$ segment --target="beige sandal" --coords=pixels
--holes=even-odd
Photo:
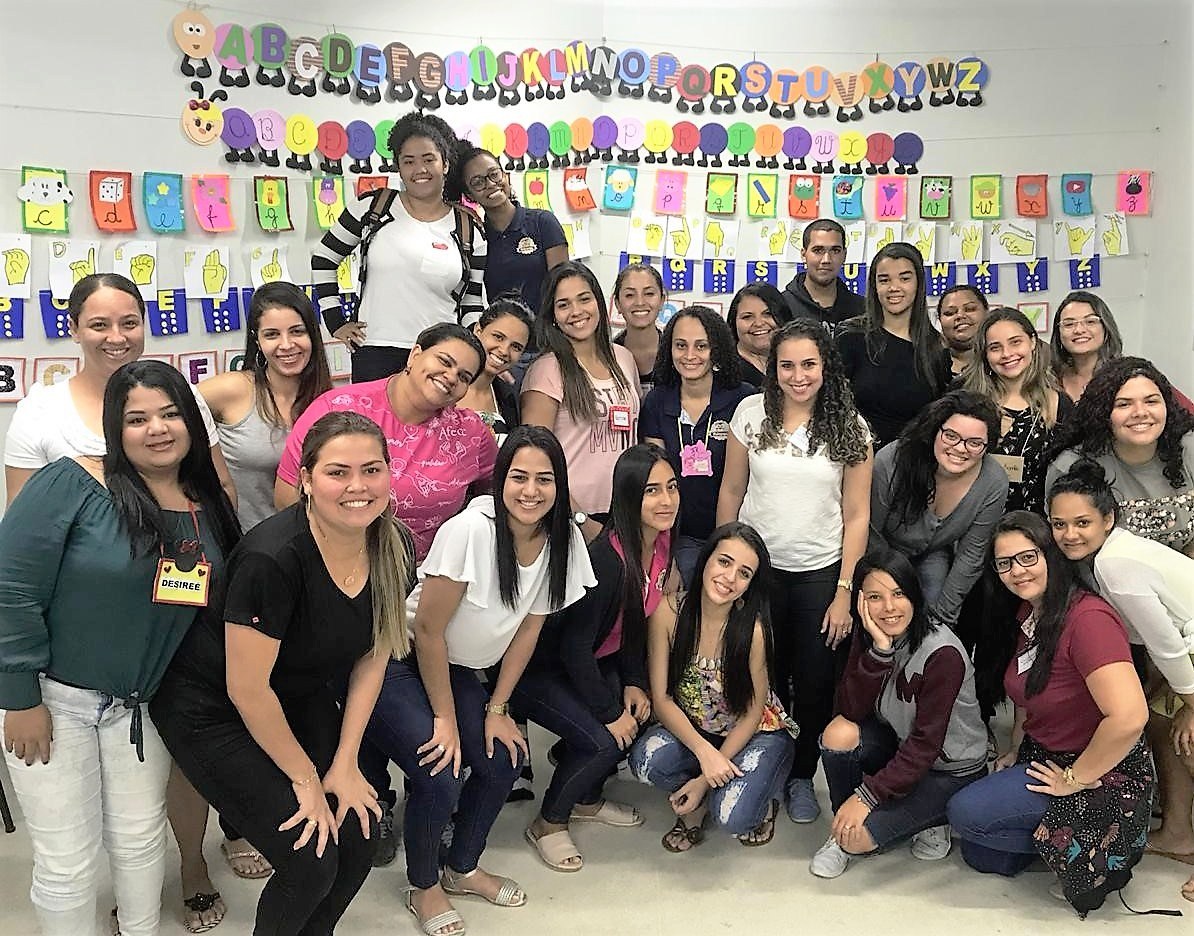
[[[636,827],[642,824],[644,820],[633,806],[608,800],[603,800],[596,813],[581,813],[574,808],[570,815],[570,822],[594,822],[616,827]]]
[[[527,901],[527,895],[516,882],[509,878],[496,876],[502,883],[496,896],[492,898],[467,886],[468,879],[477,873],[478,868],[466,874],[457,872],[448,867],[444,867],[441,878],[441,886],[445,893],[451,896],[474,896],[479,897],[496,906],[505,907],[522,907]]]
[[[529,826],[524,833],[525,839],[535,850],[546,865],[556,871],[567,873],[579,871],[583,866],[583,859],[567,829],[542,835],[536,835]],[[576,860],[574,864],[565,864],[571,860]]]
[[[416,888],[410,888],[405,893],[404,903],[426,936],[464,936],[467,930],[464,921],[459,912],[453,909],[438,914],[424,921],[420,919],[418,912],[413,905],[413,895]],[[459,924],[459,929],[449,932],[446,928],[455,924]]]
[[[262,853],[246,842],[242,847],[230,847],[230,842],[226,840],[219,846],[229,866],[235,875],[240,878],[250,880],[264,879],[272,875],[274,870],[272,866]],[[255,862],[259,866],[257,870],[246,869],[245,861]]]

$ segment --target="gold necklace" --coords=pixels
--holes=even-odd
[[[367,540],[357,552],[352,569],[342,580],[342,585],[346,588],[352,588],[356,583],[361,556],[364,554],[367,543]],[[321,524],[315,514],[309,508],[309,517],[323,539],[326,546],[330,549],[329,539]],[[334,577],[325,557],[325,565],[328,569],[329,575]]]

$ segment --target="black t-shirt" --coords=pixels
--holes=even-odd
[[[925,377],[917,374],[915,364],[915,349],[912,342],[885,332],[883,346],[873,361],[869,355],[864,334],[860,331],[844,331],[838,333],[836,340],[846,374],[851,383],[858,409],[870,426],[876,438],[874,444],[876,450],[898,438],[905,425],[915,417],[925,405],[940,396],[946,382],[947,368],[941,358],[937,360],[938,372]]]
[[[229,558],[222,614],[219,602],[212,602],[179,653],[187,670],[226,691],[224,629],[225,621],[251,627],[281,643],[269,682],[281,701],[313,695],[329,686],[344,686],[354,665],[373,645],[372,587],[368,584],[352,599],[333,582],[315,543],[304,507],[299,503],[261,522],[243,538]]]
[[[740,375],[743,381],[749,384],[757,389],[761,389],[766,375],[761,371],[750,361],[740,355]]]

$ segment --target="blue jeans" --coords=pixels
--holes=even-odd
[[[907,795],[884,802],[871,811],[863,824],[880,851],[909,838],[922,830],[946,824],[946,805],[954,794],[983,777],[982,771],[960,776],[930,770]],[[890,761],[899,748],[899,739],[890,726],[872,716],[858,725],[860,741],[857,747],[849,751],[832,750],[821,746],[821,759],[829,789],[832,810],[835,814],[863,781],[864,775],[877,773]]]
[[[680,535],[673,542],[673,558],[676,564],[685,588],[690,590],[693,586],[693,579],[696,574],[696,567],[700,552],[707,541],[688,536]]]
[[[598,802],[605,781],[614,770],[623,753],[611,733],[576,692],[562,671],[548,669],[545,665],[532,663],[524,673],[511,698],[511,707],[521,715],[560,737],[562,743],[556,746],[558,762],[542,801],[541,816],[547,823],[567,825],[574,805]],[[599,661],[607,682],[615,686],[620,698],[621,688],[617,673],[617,654]]]
[[[715,824],[733,835],[751,833],[766,817],[772,800],[777,799],[786,782],[794,753],[794,741],[786,731],[757,732],[731,761],[744,773],[710,792],[707,803],[709,814]],[[637,739],[630,752],[629,765],[636,778],[672,793],[702,773],[695,754],[664,727],[657,724]],[[702,736],[717,748],[725,739],[702,732]]]
[[[451,664],[449,671],[461,747],[462,765],[471,768],[467,781],[453,776],[450,767],[431,777],[432,763],[419,767],[419,749],[433,734],[433,713],[413,656],[388,663],[384,683],[366,732],[374,743],[397,763],[410,781],[410,793],[406,800],[403,827],[408,880],[413,886],[424,889],[433,886],[439,879],[438,853],[443,833],[455,813],[455,828],[446,863],[455,871],[467,874],[477,867],[489,833],[521,769],[521,754],[513,764],[506,748],[498,742],[492,758],[486,757],[484,731],[486,693],[474,670]]]
[[[1025,765],[1018,765],[990,775],[955,795],[948,804],[948,818],[955,832],[962,840],[962,858],[977,871],[1011,876],[1017,874],[1034,861],[1038,853],[1032,835],[1051,804],[1051,796],[1026,789],[1028,778]]]

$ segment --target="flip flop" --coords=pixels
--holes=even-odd
[[[419,915],[413,904],[413,898],[414,888],[410,888],[405,893],[404,903],[426,936],[463,936],[467,931],[463,919],[457,910],[452,909],[433,916],[425,921],[419,919]],[[454,924],[460,924],[460,929],[450,933],[440,931]]]
[[[578,812],[574,808],[570,815],[570,822],[593,822],[608,825],[612,827],[636,827],[642,824],[644,820],[640,814],[631,806],[606,799],[595,813],[589,814]]]
[[[1194,853],[1180,853],[1154,848],[1150,844],[1146,843],[1144,848],[1145,854],[1155,855],[1173,860],[1189,865],[1194,865]]]
[[[245,847],[230,848],[229,843],[226,839],[221,845],[221,850],[231,869],[235,875],[243,879],[253,880],[266,878],[273,874],[273,867],[261,852],[246,843]],[[258,871],[246,872],[237,867],[236,861],[247,859],[263,863],[265,867]]]
[[[184,909],[188,913],[201,914],[213,908],[217,902],[222,902],[220,893],[216,891],[211,893],[198,892],[191,897],[183,900]],[[198,919],[192,923],[184,913],[183,926],[190,933],[197,934],[206,932],[213,929],[221,923],[226,913],[226,907],[218,918],[212,921],[204,922]]]
[[[767,814],[757,827],[750,832],[737,836],[738,841],[745,847],[760,847],[768,844],[772,841],[775,831],[775,821],[777,817],[779,805],[778,800],[773,799]],[[766,832],[761,831],[766,827]]]
[[[559,872],[570,873],[581,870],[583,866],[583,859],[567,829],[538,836],[528,827],[524,833],[524,838],[536,851],[543,862],[549,867]],[[578,864],[564,864],[568,859],[580,859]]]

